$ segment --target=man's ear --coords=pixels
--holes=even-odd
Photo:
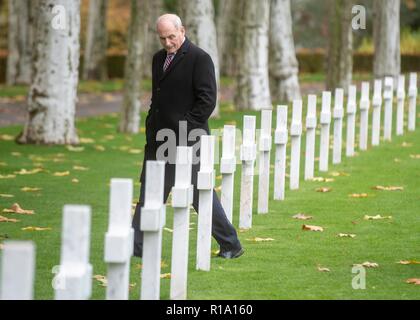
[[[181,26],[181,29],[180,29],[183,34],[184,36],[186,32],[186,30],[184,26],[183,26]]]

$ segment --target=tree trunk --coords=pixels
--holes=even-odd
[[[375,50],[374,53],[374,74],[376,78],[383,78],[387,76],[391,76],[395,78],[400,74],[400,0],[385,1],[381,0],[374,0],[373,4],[374,26],[373,34]]]
[[[243,12],[244,18],[239,29],[241,33],[241,47],[239,51],[238,62],[237,88],[236,93],[235,102],[238,109],[245,109],[260,110],[264,108],[271,108],[271,100],[269,86],[268,63],[268,47],[269,39],[268,34],[269,22],[270,0],[261,0],[259,1],[244,1]],[[239,15],[243,14],[239,12]]]
[[[158,17],[163,14],[163,4],[162,0],[146,0],[144,6],[144,10],[142,9],[144,20],[143,20],[146,25],[146,31],[145,40],[144,40],[146,44],[145,48],[145,52],[143,56],[143,74],[145,78],[152,79],[152,59],[154,54],[162,48],[158,37],[156,31],[156,22]]]
[[[289,102],[295,99],[301,99],[298,75],[298,64],[295,51],[292,28],[292,21],[290,0],[272,0],[270,12],[270,54],[269,58],[270,76],[270,86],[273,99],[280,101]]]
[[[330,11],[329,16],[331,17],[329,27],[329,43],[327,55],[327,74],[326,85],[327,89],[331,91],[337,88],[342,88],[347,92],[348,88],[352,81],[353,51],[353,31],[351,23],[352,23],[352,7],[354,3],[354,0],[329,0],[329,5]]]
[[[235,65],[236,41],[235,37],[238,30],[239,29],[234,27],[238,24],[239,19],[236,8],[241,1],[235,0],[226,0],[222,1],[219,1],[218,8],[217,25],[216,23],[217,31],[217,37],[219,57],[220,67],[220,74],[226,76],[235,76]]]
[[[128,40],[128,54],[126,59],[125,68],[124,99],[123,100],[119,129],[121,132],[130,133],[138,133],[140,120],[140,110],[141,104],[140,100],[141,92],[141,82],[143,74],[142,66],[144,51],[144,47],[147,24],[143,22],[144,15],[140,12],[145,9],[145,0],[131,0],[131,21]]]
[[[217,45],[216,28],[214,18],[214,9],[212,0],[184,0],[184,17],[187,34],[191,41],[196,44],[210,55],[214,63],[217,86],[219,89],[220,80],[219,61]],[[217,102],[214,112],[212,113],[212,117],[219,117],[219,103]]]
[[[8,85],[23,84],[29,84],[31,79],[31,56],[33,48],[33,37],[34,27],[33,29],[34,17],[33,15],[35,7],[34,1],[28,0],[9,0],[9,17],[8,48],[7,69],[6,80]]]
[[[80,51],[79,39],[80,29],[80,0],[37,0],[35,42],[32,66],[33,75],[28,98],[27,119],[23,131],[17,139],[19,143],[54,144],[75,144],[79,142],[75,128],[75,110],[77,98],[78,74]],[[57,28],[52,24],[57,20],[65,22],[64,29]],[[66,10],[60,10],[58,14],[51,10],[57,6]]]
[[[89,5],[89,14],[86,38],[86,46],[84,52],[83,79],[86,80],[107,80],[107,66],[106,62],[107,44],[107,28],[106,19],[108,0],[90,0]]]

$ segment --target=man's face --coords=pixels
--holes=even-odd
[[[165,50],[169,53],[173,53],[177,51],[181,46],[184,38],[185,32],[184,26],[177,29],[171,21],[161,21],[157,27],[157,32],[159,36],[161,44]]]

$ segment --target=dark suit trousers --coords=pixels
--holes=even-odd
[[[229,221],[215,191],[213,189],[213,204],[212,227],[212,234],[218,243],[221,250],[226,251],[239,248],[240,244],[236,231],[233,226]],[[141,187],[139,201],[136,206],[135,213],[132,223],[135,232],[134,247],[134,256],[142,256],[143,233],[140,229],[141,213],[141,209],[144,205],[145,189],[145,183],[141,182]],[[173,167],[169,169],[169,165],[167,163],[165,170],[165,182],[163,203],[166,203],[168,197],[171,190],[174,185],[174,172]],[[197,181],[197,175],[199,167],[200,166],[194,165],[192,171],[192,183],[194,186],[193,208],[198,212],[199,204],[199,191],[196,187]],[[143,170],[145,170],[145,161],[143,165]]]

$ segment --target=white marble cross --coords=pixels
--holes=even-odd
[[[393,78],[391,77],[386,77],[384,83],[384,90],[383,94],[384,102],[384,140],[386,140],[390,141],[391,139],[392,132],[393,104]]]
[[[35,244],[31,241],[19,241],[9,240],[4,242],[4,246],[2,254],[0,269],[0,300],[33,300],[34,283],[35,261]]]
[[[408,116],[408,130],[410,131],[414,131],[416,126],[416,101],[418,92],[417,83],[417,73],[413,72],[414,73],[410,73],[409,87],[408,90],[409,101]]]
[[[356,90],[357,90],[355,85],[350,85],[348,92],[347,111],[346,109],[347,115],[347,124],[346,147],[346,156],[350,157],[355,155],[354,154],[355,132],[355,128],[356,106]]]
[[[161,263],[162,241],[162,230],[166,221],[166,205],[163,203],[165,178],[165,162],[161,161],[146,161],[146,175],[145,198],[144,206],[141,211],[141,224],[140,229],[144,232],[143,239],[143,254],[142,259],[143,263],[141,277],[141,293],[140,298],[143,300],[160,300],[160,277]]]
[[[292,121],[290,130],[291,140],[291,146],[290,169],[290,189],[294,190],[299,188],[300,166],[300,153],[301,145],[302,123],[302,100],[293,100],[293,108]]]
[[[111,181],[110,205],[108,230],[105,237],[104,261],[108,264],[107,287],[106,296],[107,300],[128,300],[129,296],[130,261],[133,251],[134,231],[131,225],[131,210],[133,194],[133,181],[130,179],[123,179],[113,178]]]
[[[327,91],[323,91],[322,96],[322,106],[320,118],[321,129],[320,142],[320,150],[319,171],[328,171],[329,155],[330,126],[331,118],[331,92]]]
[[[190,215],[189,208],[193,201],[193,186],[191,185],[192,167],[192,147],[178,146],[177,151],[175,179],[175,184],[172,190],[172,206],[174,210],[172,249],[171,276],[170,293],[170,299],[175,300],[185,300],[187,297],[187,283],[188,263],[189,241],[189,233]]]
[[[236,163],[235,150],[236,144],[235,140],[236,128],[234,125],[225,125],[223,131],[223,136],[222,155],[220,167],[220,171],[222,176],[221,204],[224,210],[229,221],[232,223],[233,219],[233,206],[234,184],[234,175],[236,168]]]
[[[360,129],[359,146],[360,150],[366,150],[367,148],[368,136],[368,115],[370,105],[369,90],[369,82],[362,82],[361,92],[360,105]]]
[[[275,155],[274,187],[274,200],[284,200],[285,196],[285,185],[286,163],[286,148],[288,140],[287,112],[287,105],[278,105],[277,108],[276,126],[275,135],[275,140],[274,142],[276,146]]]
[[[272,109],[261,110],[261,128],[259,142],[259,167],[258,210],[258,214],[263,214],[268,213],[269,195],[270,169],[270,157],[272,141],[271,133],[272,121]]]
[[[92,266],[89,262],[90,241],[91,221],[91,209],[89,206],[75,205],[65,205],[63,211],[63,225],[62,232],[61,255],[59,273],[54,279],[55,295],[55,300],[85,300],[90,298],[92,286]]]
[[[377,146],[375,145],[379,145],[380,137],[380,129],[381,117],[382,95],[382,80],[377,78],[374,82],[374,89],[372,101],[372,105],[373,109],[372,114],[372,145]]]
[[[397,97],[397,101],[396,122],[396,136],[403,135],[404,131],[404,116],[405,94],[405,76],[403,75],[399,75],[398,78],[396,95]]]
[[[333,108],[334,127],[333,156],[332,163],[337,164],[341,163],[342,151],[342,121],[344,113],[343,104],[344,90],[341,88],[337,88],[335,91],[334,110]]]
[[[240,157],[242,164],[241,183],[239,228],[248,229],[252,227],[252,218],[253,196],[254,163],[256,158],[256,145],[255,140],[256,120],[256,116],[244,116],[243,127],[243,136],[241,148]]]
[[[204,135],[201,136],[200,159],[200,171],[198,172],[197,187],[199,191],[199,203],[198,222],[197,245],[197,251],[196,270],[210,271],[211,247],[212,217],[213,211],[213,191],[215,183],[214,166],[214,159],[215,137]]]

